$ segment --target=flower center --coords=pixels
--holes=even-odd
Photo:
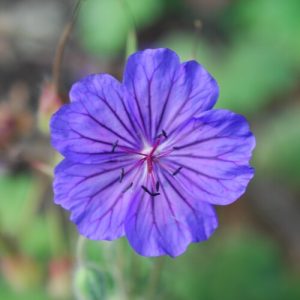
[[[147,171],[150,175],[153,171],[153,164],[156,158],[155,153],[155,152],[160,144],[160,138],[158,138],[155,143],[152,147],[149,152],[147,150],[142,152],[147,155],[143,159],[147,165]]]
[[[123,151],[130,154],[134,154],[140,156],[136,163],[127,170],[122,168],[120,178],[121,183],[126,173],[130,172],[135,169],[140,169],[144,164],[145,168],[145,174],[147,178],[145,185],[140,186],[143,190],[152,196],[156,196],[160,194],[159,190],[160,188],[160,184],[157,177],[155,173],[155,163],[159,163],[159,159],[166,156],[174,150],[166,150],[158,149],[161,144],[167,139],[167,135],[165,131],[162,132],[156,139],[153,145],[145,145],[144,150],[140,151],[121,146],[119,146],[117,140],[112,146],[112,152],[114,152],[117,147]],[[124,190],[126,191],[133,186],[132,181],[129,187]],[[134,180],[138,176],[137,172],[133,179]]]

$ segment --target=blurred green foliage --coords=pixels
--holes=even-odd
[[[23,174],[25,175],[13,176],[0,176],[0,228],[6,232],[13,234],[19,231],[24,224],[24,222],[27,222],[26,218],[26,214],[30,213],[31,208],[27,205],[32,201],[30,200],[37,197],[38,190],[37,189],[36,183],[33,177]]]
[[[265,122],[265,126],[259,133],[257,137],[259,149],[256,152],[255,156],[258,168],[258,172],[271,176],[274,174],[282,181],[290,185],[294,185],[294,187],[299,187],[300,169],[300,110],[300,106],[291,107],[278,113]]]
[[[285,268],[282,263],[279,250],[275,243],[263,236],[247,232],[244,228],[242,233],[234,234],[231,232],[230,237],[225,239],[221,237],[211,239],[209,243],[204,243],[199,247],[195,246],[190,253],[168,263],[169,268],[165,275],[166,286],[172,287],[170,290],[172,299],[196,299],[217,300],[221,299],[226,300],[238,299],[253,300],[267,300],[298,299],[300,296],[300,288],[297,282],[297,276],[293,282],[287,274]]]
[[[135,37],[132,30],[135,25],[139,33],[146,29],[151,32],[152,41],[140,39],[146,45],[171,48],[178,53],[183,61],[195,58],[213,74],[220,86],[220,99],[217,106],[245,114],[251,121],[257,140],[254,165],[260,178],[276,176],[295,193],[299,192],[300,164],[300,116],[299,93],[300,49],[300,0],[277,1],[259,0],[234,1],[216,14],[214,25],[222,33],[212,38],[205,22],[203,31],[196,35],[188,16],[203,15],[203,11],[187,5],[193,1],[173,0],[89,0],[83,3],[77,26],[79,42],[88,53],[98,57],[117,58],[127,45],[126,55],[135,50]],[[232,231],[222,231],[208,242],[193,246],[181,257],[174,260],[168,259],[164,273],[162,290],[173,300],[191,299],[222,300],[242,299],[249,300],[300,300],[299,276],[292,273],[286,265],[278,244],[272,238],[253,229],[253,233],[242,227],[237,235]],[[62,216],[51,207],[41,208],[40,180],[36,176],[24,174],[16,176],[0,175],[0,233],[17,243],[18,253],[9,253],[18,263],[19,270],[9,270],[9,276],[0,275],[0,299],[11,300],[38,300],[59,299],[49,293],[49,266],[56,259],[72,253],[65,235],[71,235],[75,232],[60,223]],[[101,275],[106,276],[110,287],[114,287],[113,278],[108,275],[112,270],[110,258],[120,258],[113,248],[106,248],[107,244],[89,241],[86,253],[89,261],[101,267]],[[126,267],[135,266],[134,270],[140,273],[139,279],[134,273],[126,273],[132,280],[136,290],[142,292],[151,268],[152,259],[145,259],[134,254],[125,241],[124,248]],[[93,270],[85,270],[76,280],[94,285]],[[9,252],[2,241],[0,245],[1,258]],[[22,264],[21,254],[29,260]],[[170,17],[177,16],[179,20],[170,21]],[[18,291],[16,286],[27,287]],[[113,244],[123,244],[123,239]],[[264,195],[255,195],[262,200]]]
[[[79,27],[80,39],[89,51],[94,54],[109,56],[118,54],[124,46],[129,31],[133,27],[142,28],[152,23],[162,14],[163,8],[163,2],[160,0],[100,0],[88,0],[82,7],[78,25]]]

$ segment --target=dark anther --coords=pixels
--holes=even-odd
[[[164,131],[166,130],[162,130],[162,134],[167,140],[168,137],[166,132]]]
[[[112,146],[112,153],[114,153],[116,148],[118,144],[118,140],[116,140],[116,141]]]
[[[124,177],[125,173],[125,171],[123,167],[121,170],[120,178],[119,182],[121,183]]]
[[[175,170],[172,174],[174,177],[176,175],[181,171],[182,167],[179,167],[179,168]]]
[[[179,147],[175,147],[177,146],[173,147],[173,150],[179,150],[181,148]]]
[[[168,136],[167,135],[167,134],[165,130],[161,130],[163,131],[157,136],[157,138],[161,138],[162,136],[166,138],[166,140]]]
[[[121,192],[124,193],[126,192],[133,186],[133,182],[132,182]]]
[[[159,190],[160,184],[158,180],[156,183],[156,191],[159,192]]]
[[[152,192],[148,190],[145,186],[142,186],[142,189],[146,192],[153,197],[160,195],[160,193],[158,192]]]

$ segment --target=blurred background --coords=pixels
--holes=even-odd
[[[161,276],[162,283],[154,299],[182,299],[229,300],[236,299],[263,300],[300,299],[300,42],[300,0],[277,1],[269,0],[125,0],[84,0],[68,43],[60,73],[57,67],[52,70],[56,47],[65,27],[71,18],[75,0],[0,0],[0,299],[7,300],[20,299],[24,300],[73,299],[75,254],[77,235],[76,229],[68,220],[68,215],[53,204],[51,168],[58,159],[49,144],[48,121],[51,115],[65,100],[71,83],[90,73],[108,72],[121,79],[126,53],[126,41],[134,23],[137,29],[138,48],[168,47],[176,51],[183,60],[197,58],[216,78],[220,86],[219,107],[230,109],[247,117],[257,138],[257,145],[252,163],[256,170],[256,175],[243,198],[230,206],[217,208],[220,218],[219,228],[209,241],[190,246],[184,255],[175,259],[166,259]],[[86,241],[87,258],[93,266],[90,273],[95,280],[98,297],[82,299],[105,299],[105,294],[119,300],[116,290],[121,289],[114,279],[113,262],[120,258],[106,243]],[[128,282],[141,294],[153,260],[135,256],[124,239],[113,244],[121,244],[125,253],[124,270]],[[129,270],[128,263],[135,264],[136,274]],[[107,259],[107,252],[114,254]]]

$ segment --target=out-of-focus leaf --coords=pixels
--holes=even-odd
[[[282,94],[288,90],[295,82],[294,72],[290,67],[289,63],[275,48],[271,53],[267,44],[263,43],[258,43],[253,40],[238,40],[223,58],[223,64],[214,66],[213,72],[220,86],[220,99],[216,107],[226,108],[248,115],[255,113],[266,105],[275,95]]]
[[[141,1],[137,0],[88,0],[82,7],[78,23],[79,27],[80,37],[83,43],[89,51],[96,54],[108,55],[113,55],[119,52],[125,44],[128,32],[132,28],[132,24],[135,23],[139,28],[147,25],[159,17],[163,9],[163,3],[159,0],[145,0]]]
[[[9,233],[14,233],[22,221],[22,217],[28,210],[33,201],[35,201],[37,194],[36,182],[33,177],[26,175],[20,175],[18,176],[0,176],[0,223],[1,229]]]
[[[37,290],[32,290],[27,292],[19,293],[11,290],[7,285],[7,284],[2,281],[1,276],[0,279],[0,299],[7,300],[52,300],[46,293],[45,291]]]
[[[117,0],[120,1],[126,1],[128,4],[133,16],[137,26],[139,27],[143,27],[150,24],[160,16],[163,10],[163,1],[159,0],[142,0],[144,1],[136,0]]]
[[[194,54],[195,44],[197,44],[196,49],[196,58],[199,63],[203,64],[208,68],[212,65],[213,55],[212,51],[205,41],[196,37],[194,32],[190,31],[174,31],[163,37],[157,44],[158,47],[166,47],[171,49],[175,51],[180,57],[181,61],[186,61],[190,60],[195,59]]]
[[[172,299],[202,299],[217,300],[221,299],[226,300],[238,299],[253,300],[267,300],[296,299],[300,292],[300,289],[293,286],[293,291],[285,274],[285,270],[282,265],[278,249],[271,241],[262,236],[250,236],[244,233],[242,234],[225,239],[210,240],[210,243],[195,246],[190,252],[168,264],[169,270],[165,277],[165,286],[169,288]]]
[[[224,19],[227,23],[232,24],[231,30],[242,30],[238,33],[245,39],[251,37],[259,41],[263,41],[269,44],[269,50],[272,51],[272,48],[276,48],[281,50],[281,55],[298,64],[298,70],[300,67],[300,58],[299,54],[300,48],[300,22],[299,14],[300,8],[300,1],[296,0],[277,1],[269,0],[253,0],[249,1],[238,1],[228,18]]]
[[[41,267],[38,262],[31,258],[21,255],[12,255],[10,256],[6,256],[1,259],[1,270],[3,278],[8,287],[10,287],[12,291],[14,291],[18,294],[25,294],[30,291],[38,289],[42,283],[42,272]]]
[[[133,30],[129,30],[127,37],[126,46],[126,58],[130,56],[132,54],[137,51],[137,38],[135,30],[131,29]]]
[[[50,241],[48,233],[47,222],[46,218],[41,215],[36,215],[32,220],[28,227],[28,231],[23,235],[18,237],[21,244],[21,247],[25,253],[32,256],[44,259],[50,257],[51,253]]]
[[[291,87],[295,82],[295,75],[290,65],[290,63],[285,57],[281,57],[281,53],[276,49],[270,52],[267,44],[263,43],[257,43],[253,40],[236,40],[231,49],[224,51],[218,51],[208,44],[203,39],[199,39],[195,58],[208,69],[207,70],[216,78],[220,87],[220,98],[216,107],[220,107],[233,110],[237,112],[249,115],[253,114],[270,102],[273,96],[283,93]],[[195,46],[195,35],[191,32],[175,32],[164,37],[160,42],[159,45],[173,49],[180,55],[182,61],[193,59],[193,49]]]
[[[102,300],[106,299],[106,289],[104,276],[103,272],[93,265],[81,265],[76,269],[74,277],[74,287],[75,291],[76,299],[81,300],[81,299],[90,300]]]
[[[87,49],[93,53],[107,55],[116,53],[124,45],[127,34],[129,23],[120,1],[114,0],[89,0],[84,3],[81,10],[79,21],[80,38]]]
[[[258,147],[255,153],[256,164],[258,168],[258,172],[262,172],[276,177],[290,184],[294,184],[299,187],[300,179],[300,124],[300,106],[292,107],[279,114],[275,115],[268,121],[266,123],[257,136],[257,143]]]

